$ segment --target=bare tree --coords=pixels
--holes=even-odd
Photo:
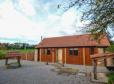
[[[112,30],[110,31],[114,31],[114,0],[69,0],[68,4],[66,5],[65,6],[67,7],[64,7],[65,12],[66,11],[70,9],[70,8],[75,6],[79,9],[77,10],[81,10],[83,14],[82,18],[81,19],[82,21],[86,21],[88,20],[89,22],[84,29],[87,32],[89,32],[93,34],[95,39],[100,39],[106,34],[110,35],[111,34],[108,30],[109,27]],[[58,8],[62,7],[61,6],[61,4],[57,6],[59,7]],[[62,5],[64,6],[64,4],[62,4]]]

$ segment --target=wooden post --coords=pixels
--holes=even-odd
[[[65,65],[66,63],[66,48],[64,48],[64,52],[65,58]]]
[[[46,52],[46,65],[48,65],[48,57],[49,57]]]
[[[83,65],[86,65],[85,56],[85,48],[83,48]]]
[[[65,62],[63,58],[64,58],[65,58],[64,54],[64,47],[62,50],[62,65],[64,68],[64,64]],[[64,56],[64,57],[63,57],[63,56]]]
[[[38,49],[35,49],[34,54],[34,61],[36,61],[37,63],[38,59]]]
[[[104,62],[105,68],[107,65],[107,61],[105,57]]]
[[[94,58],[93,61],[93,69],[94,79],[98,80],[97,79],[97,63],[95,62],[97,62]]]
[[[48,60],[49,56],[47,54],[47,48],[46,51],[46,62],[47,60],[46,65],[48,65]]]
[[[8,65],[8,58],[6,58],[5,65]]]
[[[54,63],[55,62],[54,57],[55,59],[54,55],[55,51],[54,53],[54,48],[52,48],[52,62]]]
[[[27,61],[28,60],[27,53],[26,51],[25,56]]]
[[[17,57],[18,66],[21,67],[21,65],[20,61],[21,57]]]
[[[40,63],[42,61],[41,58],[42,53],[42,49],[40,47],[39,51]]]
[[[46,56],[47,60],[46,65],[48,65],[48,55]]]

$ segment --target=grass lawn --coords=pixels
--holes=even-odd
[[[18,51],[22,53],[25,53],[34,52],[34,49],[25,49],[27,50],[23,49],[17,50],[18,49],[14,50],[0,50],[0,59],[4,57],[6,55],[7,51]]]

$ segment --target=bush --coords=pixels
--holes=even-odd
[[[112,45],[106,49],[107,51],[114,52],[114,44]]]
[[[108,84],[114,84],[114,72],[112,72],[108,74]]]
[[[3,59],[5,57],[6,53],[2,51],[0,51],[0,59]]]

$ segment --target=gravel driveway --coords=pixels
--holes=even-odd
[[[53,71],[51,70],[54,69],[56,68],[52,65],[46,65],[43,63],[36,62],[26,61],[22,61],[22,66],[21,68],[13,69],[6,69],[4,65],[4,60],[3,60],[1,61],[0,62],[0,84],[102,84],[100,83],[94,83],[89,81],[89,78],[82,75],[83,76],[79,75],[60,75]]]

